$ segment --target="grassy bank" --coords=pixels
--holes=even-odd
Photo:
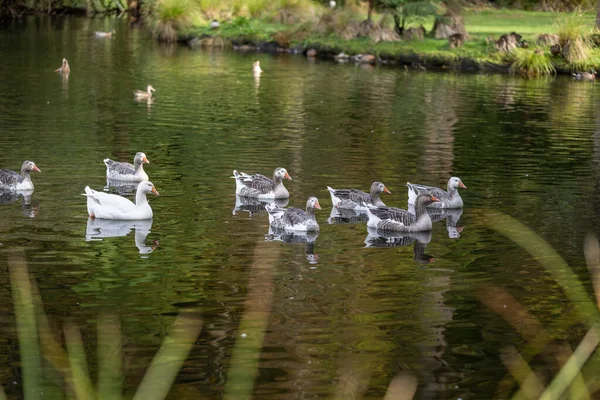
[[[275,42],[283,48],[317,49],[319,55],[326,56],[342,51],[348,54],[373,54],[387,60],[403,63],[419,63],[428,64],[428,60],[435,60],[438,66],[455,66],[465,59],[477,64],[502,66],[508,70],[511,65],[525,65],[524,74],[537,75],[536,64],[541,63],[539,75],[557,70],[561,72],[596,69],[600,68],[600,50],[589,40],[589,49],[584,58],[570,63],[561,55],[551,56],[549,46],[536,46],[536,40],[541,33],[559,34],[561,29],[571,29],[556,23],[568,19],[583,27],[575,35],[584,35],[586,44],[593,31],[595,14],[578,14],[489,9],[482,10],[464,9],[463,14],[469,38],[462,47],[451,49],[446,39],[434,39],[428,35],[423,39],[375,42],[371,37],[343,38],[346,27],[359,25],[366,16],[359,10],[331,10],[317,7],[309,12],[313,22],[298,17],[290,19],[292,23],[280,23],[282,17],[270,13],[270,17],[233,16],[222,22],[217,29],[211,29],[206,15],[190,22],[186,28],[178,30],[179,38],[220,38],[216,41],[204,40],[205,45],[252,44]],[[516,31],[530,44],[529,48],[506,53],[497,50],[495,42],[500,36]],[[373,18],[376,28],[393,32],[393,21],[390,16],[378,15]],[[423,25],[429,33],[435,21],[432,17],[419,20],[411,26]],[[528,65],[534,68],[533,73],[526,69]],[[197,15],[202,15],[202,9],[198,9]],[[220,14],[214,13],[216,19]]]

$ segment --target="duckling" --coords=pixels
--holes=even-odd
[[[138,90],[137,89],[134,93],[134,97],[139,100],[144,100],[153,98],[152,97],[152,92],[156,90],[150,85],[148,85],[146,89],[146,91]]]
[[[66,58],[63,58],[61,67],[60,67],[53,72],[59,72],[64,75],[69,75],[70,73],[70,67],[68,62]]]
[[[259,75],[263,72],[260,66],[260,60],[259,62],[258,60],[253,63],[253,74],[255,75]]]

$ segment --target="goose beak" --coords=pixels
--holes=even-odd
[[[157,191],[155,187],[152,188],[152,193],[157,196],[159,196],[159,192]]]
[[[318,201],[316,202],[315,203],[315,208],[321,210],[321,207]]]
[[[432,202],[439,202],[440,200],[434,196],[432,194],[431,197]]]
[[[34,164],[33,169],[33,171],[40,172],[42,171]]]
[[[149,164],[150,163],[148,159],[146,158],[148,157],[145,157],[142,159],[143,163]]]
[[[461,182],[463,181],[459,182],[459,187],[462,188],[466,189],[467,187]]]
[[[291,176],[286,172],[286,174],[284,176],[285,179],[292,180]]]
[[[384,187],[383,192],[384,190],[384,193],[392,194],[391,193],[387,188],[388,187]]]

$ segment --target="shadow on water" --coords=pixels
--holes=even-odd
[[[134,242],[139,251],[139,254],[144,255],[152,253],[158,247],[159,243],[156,239],[153,241],[151,246],[146,245],[146,238],[150,233],[152,226],[152,219],[144,220],[111,220],[92,218],[88,218],[86,230],[86,241],[101,240],[105,238],[120,237],[126,236],[134,229]]]

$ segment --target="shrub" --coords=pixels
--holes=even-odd
[[[173,42],[177,40],[179,34],[185,32],[191,27],[193,17],[197,15],[197,8],[196,3],[192,0],[159,0],[154,5],[153,9],[147,17],[153,36],[160,40],[167,42]]]
[[[591,44],[589,40],[589,36],[592,29],[588,21],[588,17],[579,11],[574,13],[560,13],[555,20],[559,42],[562,49],[562,55],[566,62],[572,66],[577,67],[585,65],[591,50]]]
[[[550,57],[542,49],[538,48],[533,50],[525,49],[516,49],[510,54],[514,59],[511,66],[512,70],[528,77],[534,77],[554,74],[556,71]]]

